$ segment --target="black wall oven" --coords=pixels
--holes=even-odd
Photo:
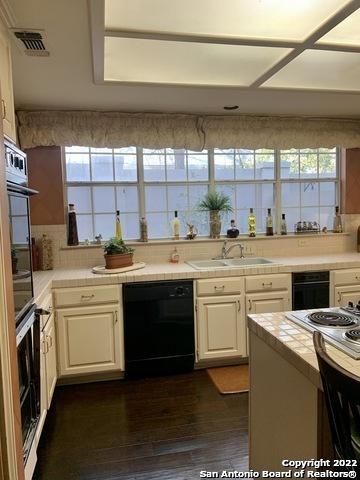
[[[31,250],[31,237],[29,207],[29,197],[37,192],[27,187],[27,172],[26,155],[10,143],[5,140],[5,154],[10,236],[12,267],[12,275],[14,302],[14,314],[16,334],[22,429],[24,459],[26,463],[36,431],[40,412],[40,335],[39,318],[36,314],[36,306],[34,302]]]

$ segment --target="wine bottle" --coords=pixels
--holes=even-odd
[[[336,233],[342,233],[343,229],[342,228],[342,222],[341,217],[339,212],[339,208],[337,205],[335,208],[335,214],[333,224],[333,232]]]
[[[172,226],[173,236],[175,240],[179,240],[180,236],[180,222],[178,218],[178,213],[176,210],[174,213],[174,218],[172,221]]]
[[[78,235],[77,222],[75,208],[74,204],[69,204],[68,221],[68,240],[67,244],[70,246],[74,246],[79,244]]]
[[[287,235],[287,226],[284,212],[282,215],[281,226],[280,231],[281,235]]]
[[[271,213],[271,208],[268,208],[268,214],[266,220],[266,236],[273,236],[274,232],[273,231],[273,219]]]
[[[115,236],[118,240],[122,240],[122,231],[120,219],[120,212],[118,209],[116,212],[116,217],[115,232]]]

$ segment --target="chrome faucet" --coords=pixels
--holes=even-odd
[[[240,251],[240,258],[244,258],[244,245],[239,242],[237,242],[231,245],[227,249],[227,241],[225,240],[222,247],[221,253],[221,257],[222,259],[226,259],[229,253],[233,248],[238,247],[239,247]]]

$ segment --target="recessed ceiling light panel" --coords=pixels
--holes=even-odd
[[[110,37],[105,37],[105,52],[104,75],[105,81],[136,82],[167,84],[238,86],[248,86],[266,70],[288,53],[289,49],[279,48],[227,45],[220,45],[137,39]]]
[[[307,50],[300,55],[262,85],[265,87],[330,90],[345,91],[360,91],[360,53],[314,50]]]
[[[199,35],[286,40],[302,40],[345,5],[348,0],[199,0],[105,0],[105,28],[109,30],[131,30],[190,34]]]
[[[360,9],[359,9],[331,30],[324,36],[319,40],[318,44],[336,44],[343,45],[360,46]]]

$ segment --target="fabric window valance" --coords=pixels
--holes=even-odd
[[[264,116],[238,115],[220,116],[210,115],[206,116],[196,115],[132,113],[82,111],[26,111],[22,110],[17,112],[19,138],[22,149],[43,146],[69,146],[73,145],[97,147],[117,147],[138,146],[155,149],[164,147],[183,148],[199,151],[205,148],[283,148],[300,148],[333,147],[360,148],[360,119]]]

